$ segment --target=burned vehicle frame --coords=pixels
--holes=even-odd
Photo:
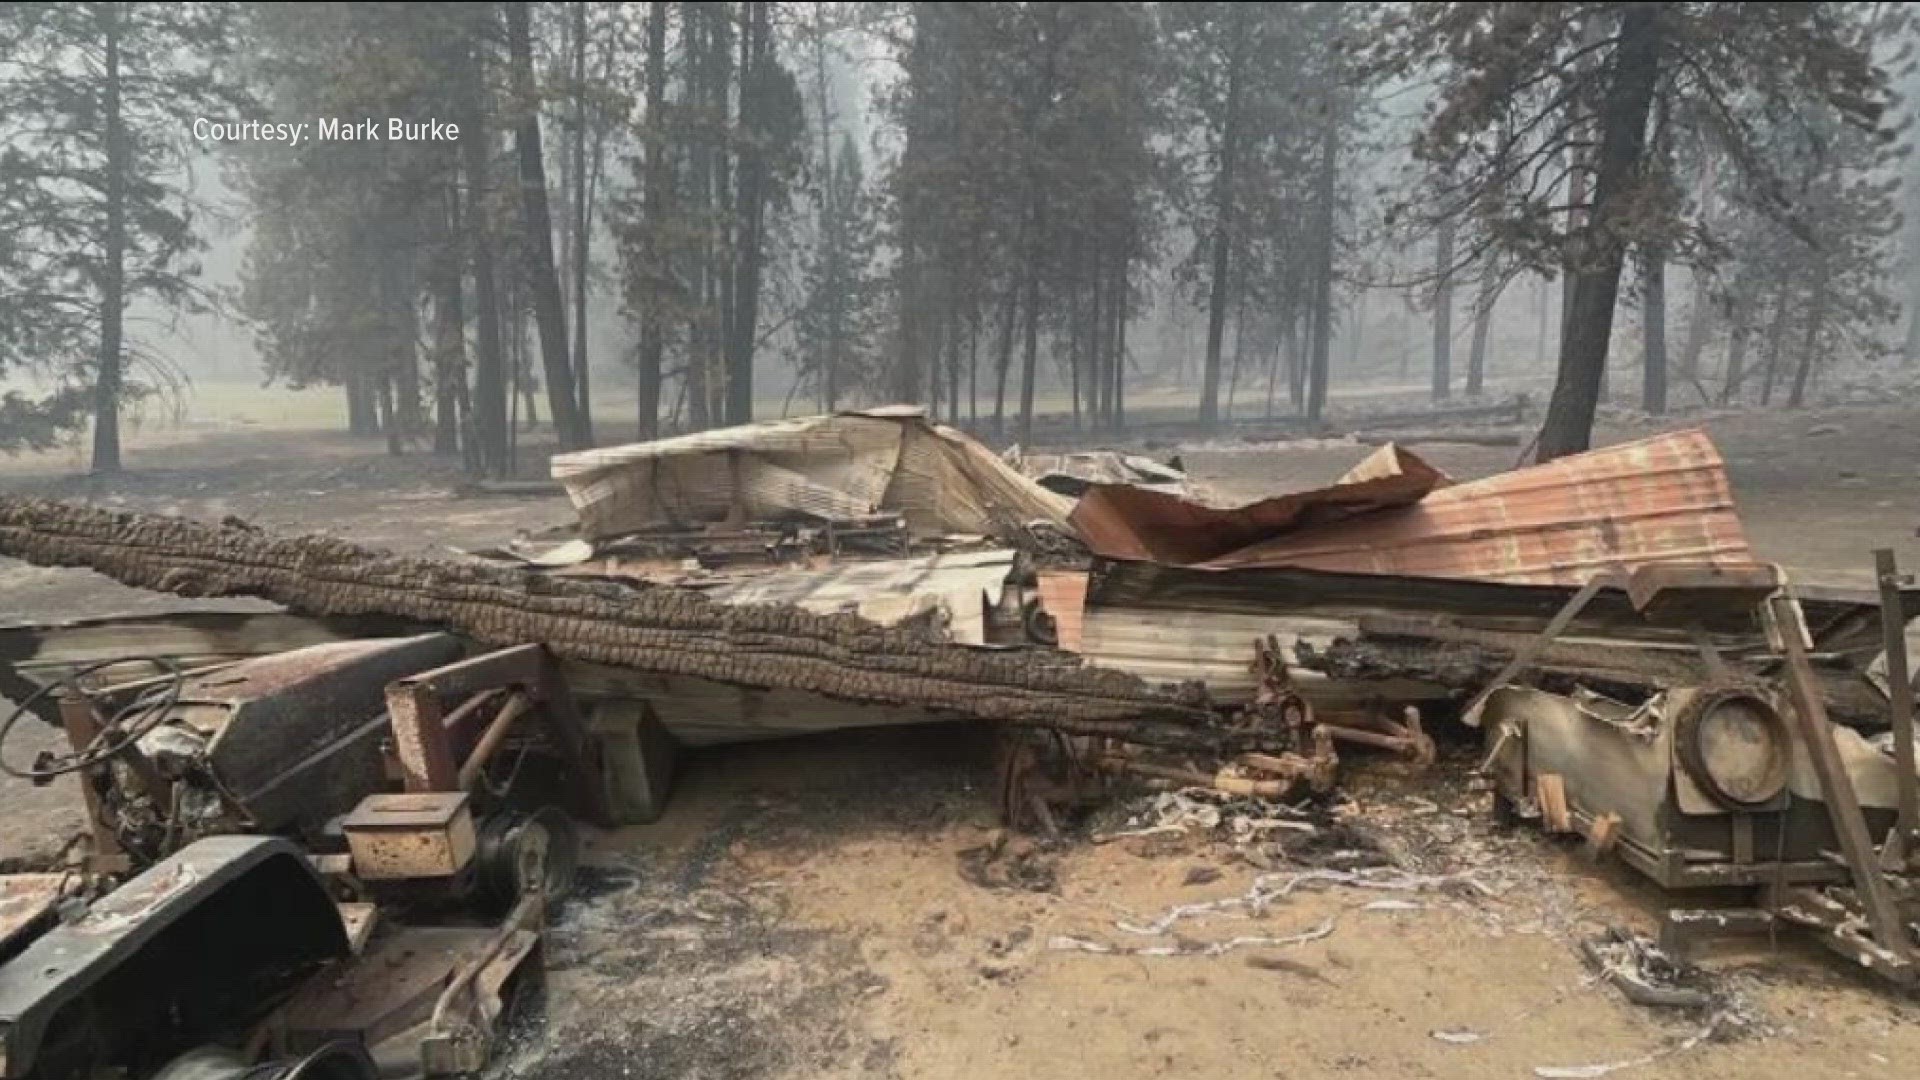
[[[0,1029],[6,1078],[117,1075],[371,1080],[376,1075],[454,1075],[484,1067],[507,1019],[543,982],[542,929],[550,903],[570,890],[580,840],[571,815],[609,825],[615,801],[660,778],[641,761],[645,712],[616,717],[637,727],[626,740],[591,733],[548,655],[533,645],[468,655],[466,646],[445,633],[324,643],[186,670],[169,658],[139,658],[162,673],[129,672],[123,660],[99,660],[41,685],[0,726],[3,735],[44,699],[55,700],[72,749],[42,753],[27,767],[0,757],[7,771],[42,782],[77,777],[89,811],[88,847],[69,853],[67,873],[1,877]]]
[[[1663,944],[1683,954],[1702,937],[1789,924],[1813,929],[1821,941],[1874,973],[1907,985],[1916,980],[1912,919],[1920,899],[1909,876],[1917,789],[1904,637],[1911,595],[1885,551],[1878,553],[1886,679],[1887,747],[1830,717],[1804,614],[1785,575],[1770,565],[1736,569],[1668,564],[1594,578],[1469,704],[1462,718],[1483,728],[1488,750],[1479,771],[1501,817],[1534,821],[1547,831],[1582,835],[1593,856],[1614,856],[1668,890],[1739,886],[1751,889],[1751,908],[1670,911],[1663,928]],[[1631,702],[1576,683],[1549,690],[1532,685],[1540,657],[1604,588],[1622,592],[1649,626],[1681,627],[1691,639],[1708,678],[1694,685],[1656,685]],[[1765,632],[1776,661],[1760,670],[1729,665],[1702,624],[1745,610]]]

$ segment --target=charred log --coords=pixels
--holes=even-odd
[[[757,688],[802,690],[852,702],[917,707],[977,717],[1195,748],[1217,743],[1202,691],[1157,689],[1131,675],[1087,666],[1076,657],[1040,649],[984,650],[935,641],[909,628],[885,628],[850,615],[819,615],[786,605],[727,606],[674,587],[618,585],[548,577],[513,569],[401,556],[325,536],[276,537],[233,522],[210,525],[177,518],[108,511],[44,500],[0,496],[0,554],[45,566],[87,567],[126,585],[193,597],[255,596],[312,616],[383,615],[438,626],[493,647],[540,641],[558,657]]]
[[[1358,638],[1335,638],[1322,649],[1303,639],[1295,646],[1298,666],[1341,681],[1415,681],[1465,697],[1494,681],[1528,635],[1480,631],[1478,640],[1450,640],[1398,634],[1364,634]],[[1658,690],[1708,684],[1716,677],[1702,660],[1695,655],[1624,640],[1607,644],[1557,642],[1535,659],[1536,684],[1555,693],[1569,693],[1578,686],[1635,704]],[[1816,668],[1831,718],[1869,731],[1887,727],[1886,698],[1862,675],[1845,664],[1829,660]],[[1777,675],[1778,661],[1769,654],[1724,657],[1731,668],[1741,676],[1765,682]]]

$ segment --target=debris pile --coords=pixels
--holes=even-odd
[[[724,606],[683,589],[623,586],[537,576],[507,569],[396,556],[328,537],[274,537],[252,529],[0,496],[0,554],[41,565],[88,567],[129,585],[197,597],[253,596],[314,616],[378,614],[445,628],[490,646],[539,642],[559,658],[751,687],[799,690],[849,702],[919,707],[955,715],[1047,725],[1081,733],[1205,748],[1220,743],[1213,715],[1195,694],[1157,690],[1137,678],[1087,665],[1075,657],[1041,650],[990,651],[932,642],[906,629],[880,627],[852,615],[817,615],[789,605]]]
[[[1710,987],[1706,974],[1696,966],[1671,956],[1650,937],[1619,927],[1610,927],[1603,933],[1581,942],[1581,954],[1593,970],[1631,1001],[1640,1005],[1689,1009],[1707,1009],[1719,1003],[1721,996]]]
[[[1210,497],[1208,490],[1185,472],[1177,457],[1166,463],[1142,456],[1107,450],[1060,453],[1031,453],[1016,445],[1002,456],[1007,463],[1048,490],[1077,499],[1096,485],[1122,485],[1169,494],[1193,501],[1208,502]]]
[[[592,541],[651,531],[775,521],[860,525],[888,513],[897,514],[915,537],[967,534],[1013,539],[1036,520],[1063,527],[1073,501],[1037,485],[963,432],[930,422],[918,407],[892,407],[738,426],[642,443],[556,455],[551,462],[551,476],[562,485],[578,513],[581,536]]]

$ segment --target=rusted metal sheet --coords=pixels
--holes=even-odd
[[[1757,561],[1742,530],[1721,457],[1704,431],[1698,429],[1657,436],[1435,491],[1413,505],[1318,529],[1297,531],[1250,546],[1208,564],[1220,568],[1283,565],[1319,569],[1540,584],[1580,584],[1602,570],[1668,560],[1743,566]]]
[[[75,876],[67,873],[25,873],[0,876],[0,953],[10,953],[17,940],[35,931],[52,920],[54,910],[61,900],[68,885],[75,882]]]
[[[1698,429],[1665,434],[1467,483],[1448,485],[1432,468],[1405,450],[1386,446],[1338,485],[1220,512],[1148,492],[1103,487],[1087,495],[1073,519],[1098,555],[1220,570],[1277,567],[1517,583],[1578,585],[1602,570],[1672,560],[1734,567],[1756,562],[1739,521],[1722,459],[1705,432]]]
[[[1277,608],[1264,614],[1219,610],[1107,607],[1097,605],[1087,613],[1080,651],[1095,663],[1125,671],[1152,682],[1200,682],[1214,700],[1237,704],[1252,699],[1260,681],[1250,667],[1255,641],[1274,635],[1289,656],[1302,640],[1322,649],[1336,638],[1353,634],[1351,621]],[[1446,695],[1413,680],[1356,682],[1330,679],[1318,672],[1296,668],[1294,675],[1302,694],[1324,709],[1344,710],[1371,700],[1417,701]]]
[[[1072,524],[1094,554],[1114,559],[1151,561],[1177,565],[1212,564],[1277,534],[1310,526],[1322,526],[1372,511],[1414,504],[1451,481],[1444,474],[1407,450],[1390,444],[1377,450],[1353,470],[1328,487],[1276,497],[1233,509],[1210,507],[1161,492],[1121,485],[1095,486],[1084,495],[1072,514]]]
[[[1083,637],[1083,615],[1088,588],[1088,572],[1081,570],[1049,570],[1037,571],[1037,584],[1042,607],[1053,620],[1058,648],[1071,652],[1081,652]]]
[[[1385,636],[1427,639],[1420,655],[1446,668],[1432,651],[1455,634],[1481,642],[1522,641],[1545,625],[1576,590],[1564,585],[1517,584],[1281,568],[1252,568],[1232,572],[1098,559],[1089,577],[1079,652],[1091,662],[1155,681],[1198,679],[1218,701],[1243,700],[1257,682],[1248,669],[1254,640],[1273,633],[1290,652],[1302,639],[1323,652],[1337,639],[1366,639],[1368,625],[1401,627]],[[1594,656],[1611,664],[1675,655],[1683,662],[1694,649],[1684,628],[1650,625],[1625,589],[1602,589],[1571,626],[1563,644],[1575,657],[1593,641],[1609,641],[1611,650]],[[1477,667],[1462,668],[1436,683],[1422,664],[1369,672],[1362,678],[1324,678],[1316,667],[1295,666],[1302,693],[1318,707],[1339,708],[1366,697],[1412,702],[1478,689],[1484,682]],[[1797,588],[1820,653],[1849,655],[1867,647],[1859,662],[1864,666],[1880,636],[1873,594]],[[1755,629],[1749,611],[1702,604],[1695,617],[1731,660],[1766,650],[1766,638]],[[1902,592],[1909,613],[1920,617],[1920,589]],[[1484,672],[1489,676],[1505,658],[1501,655]],[[1623,652],[1626,642],[1643,648]]]
[[[462,643],[448,634],[326,643],[250,659],[187,678],[166,722],[142,739],[143,750],[156,759],[176,759],[182,775],[208,776],[204,792],[230,804],[260,829],[280,829],[299,823],[313,829],[349,807],[366,790],[364,776],[378,773],[383,687],[391,680],[460,656]]]

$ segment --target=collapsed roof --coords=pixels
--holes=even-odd
[[[745,425],[636,444],[554,456],[550,475],[561,484],[578,513],[581,536],[594,540],[652,530],[795,518],[828,522],[861,520],[882,512],[899,512],[914,536],[982,534],[1011,539],[1037,521],[1064,530],[1073,500],[1040,487],[966,434],[930,421],[920,408],[899,406]]]
[[[1134,486],[1095,486],[1082,498],[1071,519],[1092,552],[1106,558],[1212,570],[1286,568],[1529,584],[1580,585],[1600,571],[1664,561],[1746,566],[1755,561],[1739,520],[1722,458],[1704,430],[1668,433],[1459,484],[1408,450],[1388,444],[1332,485],[1222,510]]]

